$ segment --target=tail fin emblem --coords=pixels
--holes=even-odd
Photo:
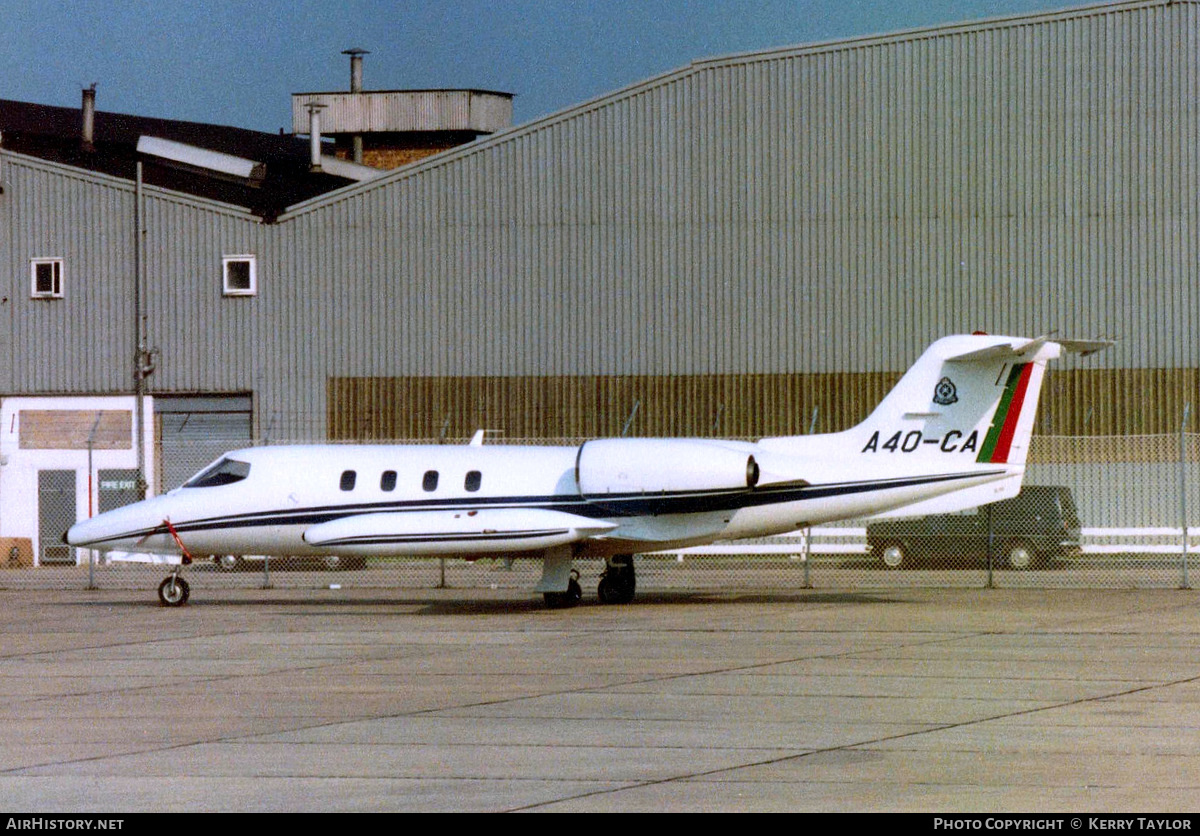
[[[958,401],[957,393],[955,384],[947,377],[942,377],[935,387],[933,401],[936,405],[948,406]]]

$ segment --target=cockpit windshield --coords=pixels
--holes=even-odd
[[[249,463],[227,458],[222,459],[190,479],[182,486],[186,488],[199,488],[212,487],[231,484],[243,480],[248,476],[250,469]]]

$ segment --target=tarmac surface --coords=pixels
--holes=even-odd
[[[589,595],[576,610],[549,611],[530,593],[500,590],[199,590],[182,609],[162,609],[147,590],[0,591],[0,809],[12,813],[217,811],[832,811],[1186,813],[1200,807],[1200,593],[1176,590],[946,590],[649,592],[628,606],[603,606]]]

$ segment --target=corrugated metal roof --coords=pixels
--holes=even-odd
[[[595,110],[611,107],[624,100],[676,85],[695,75],[763,62],[833,54],[890,45],[901,45],[941,38],[1014,28],[1025,28],[1053,22],[1124,13],[1141,9],[1164,8],[1173,5],[1200,5],[1200,0],[1119,0],[1119,2],[1097,3],[1040,13],[1009,15],[958,23],[951,23],[868,36],[861,36],[773,48],[695,60],[689,64],[637,82],[464,146],[390,172],[388,176],[357,186],[352,186],[290,206],[284,216],[339,200],[364,188],[382,188],[392,181],[417,176],[430,167],[450,165],[463,156],[489,153],[495,144],[519,141],[533,133],[548,130]]]
[[[272,219],[287,206],[330,191],[355,181],[310,170],[308,144],[293,137],[207,124],[134,116],[100,111],[96,113],[94,150],[86,151],[80,147],[81,110],[0,99],[0,143],[4,149],[90,171],[96,171],[131,181],[135,178],[138,140],[144,135],[265,163],[265,173],[261,182],[241,184],[157,164],[149,157],[145,158],[144,182],[171,190],[250,209],[261,217]]]

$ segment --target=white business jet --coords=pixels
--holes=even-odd
[[[597,596],[605,603],[629,603],[636,592],[633,554],[787,532],[840,519],[952,512],[1008,498],[1019,493],[1045,364],[1065,350],[1087,355],[1109,343],[974,335],[944,337],[930,347],[862,424],[839,433],[762,439],[754,443],[704,439],[608,438],[569,447],[483,445],[481,432],[466,446],[313,445],[261,447],[230,452],[174,491],[76,523],[64,537],[74,547],[171,555],[248,555],[429,556],[541,558],[544,570],[537,587],[550,607],[571,607],[582,598],[573,559],[595,557],[606,561]],[[165,606],[186,602],[189,588],[176,570],[158,590]]]

